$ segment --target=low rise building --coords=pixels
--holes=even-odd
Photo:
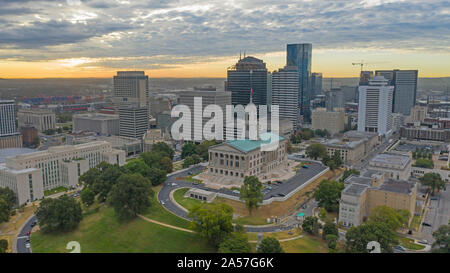
[[[99,136],[94,133],[90,134],[72,135],[67,136],[67,143],[72,145],[89,143],[95,141],[105,141],[111,144],[113,149],[121,150],[124,151],[127,157],[136,156],[142,152],[142,141],[138,139],[129,137],[117,136]]]
[[[250,140],[246,139],[229,141],[209,147],[209,157],[208,174],[214,176],[227,180],[238,181],[243,181],[246,176],[257,176],[263,178],[265,174],[269,173],[277,168],[286,167],[287,161],[287,139],[270,133],[266,133],[260,135],[260,140]],[[266,139],[278,140],[278,144],[274,151],[264,151],[263,145],[272,145],[276,144]]]
[[[39,140],[38,133],[37,129],[33,126],[29,125],[27,125],[20,128],[20,130],[21,136],[22,134],[23,145],[27,147],[34,146],[38,146],[39,144]]]
[[[89,113],[85,114],[78,114],[73,116],[73,131],[76,132],[83,131],[94,132],[100,135],[119,135],[119,115],[115,115],[96,113]]]
[[[389,154],[385,153],[383,154],[379,154],[369,161],[368,169],[382,171],[388,173],[389,177],[393,179],[400,180],[408,180],[411,174],[411,157],[407,155],[397,154]]]
[[[421,126],[413,126],[409,127],[403,126],[400,129],[400,137],[410,140],[425,140],[445,142],[450,142],[450,129],[440,128],[432,128]]]
[[[368,219],[372,210],[379,206],[387,206],[396,209],[406,210],[410,212],[410,220],[414,214],[416,203],[417,183],[401,180],[394,180],[389,178],[387,173],[379,171],[368,170],[359,176],[351,176],[345,180],[346,188],[342,191],[339,209],[339,222],[345,227],[358,226]]]
[[[121,165],[125,164],[125,152],[120,150],[113,149],[112,144],[104,141],[97,141],[84,144],[52,147],[45,151],[41,151],[9,157],[5,159],[5,163],[0,163],[0,187],[10,187],[18,197],[19,205],[42,198],[43,196],[43,191],[52,189],[60,186],[73,187],[78,184],[78,178],[86,171],[104,161],[111,164],[117,164]]]
[[[23,145],[22,135],[20,133],[17,133],[8,135],[2,136],[0,136],[0,149],[15,148],[21,148]]]
[[[34,126],[40,133],[44,132],[48,130],[56,129],[56,116],[54,112],[50,110],[37,108],[38,109],[23,109],[19,110],[17,115],[18,117],[18,123],[19,127],[30,125]]]
[[[185,197],[199,200],[210,203],[211,202],[214,200],[217,195],[217,193],[200,189],[199,189],[192,188],[188,190],[184,196]]]
[[[325,129],[332,135],[336,134],[344,130],[345,126],[345,111],[328,111],[324,108],[318,108],[312,111],[312,127],[311,129],[315,130],[319,129],[323,130]]]
[[[174,145],[170,139],[170,138],[169,134],[165,133],[160,129],[149,129],[151,130],[147,130],[146,134],[143,137],[143,150],[144,152],[148,152],[152,150],[152,146],[157,143],[159,142],[163,142],[170,146],[170,147]]]

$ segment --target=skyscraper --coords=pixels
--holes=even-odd
[[[322,73],[312,73],[311,80],[311,90],[312,88],[311,95],[314,96],[321,95],[322,93],[322,82],[323,78]]]
[[[303,44],[287,44],[287,53],[286,66],[297,66],[299,71],[300,76],[299,81],[299,93],[300,99],[299,103],[300,107],[300,112],[304,117],[305,119],[309,121],[311,116],[310,107],[310,102],[312,98],[311,89],[311,73],[312,51],[312,44],[307,43]]]
[[[232,67],[227,72],[226,91],[231,92],[232,96],[232,104],[236,105],[240,104],[246,106],[250,101],[250,92],[253,88],[253,103],[256,105],[267,105],[267,89],[268,81],[267,83],[268,72],[265,64],[262,60],[249,56],[241,59]]]
[[[299,106],[298,102],[299,98],[299,72],[297,66],[293,66],[286,67],[277,71],[273,72],[272,77],[272,105],[279,105],[279,116],[292,121],[294,129],[295,131],[298,127],[299,117]]]
[[[113,79],[114,85],[114,92],[113,94],[115,102],[121,104],[129,104],[140,107],[148,107],[149,103],[149,89],[148,76],[146,76],[144,71],[118,71],[116,77],[115,75]]]
[[[360,75],[360,79],[359,84],[360,86],[365,85],[369,85],[369,80],[373,78],[374,74],[373,71],[361,71]]]
[[[380,135],[390,134],[392,127],[392,105],[394,86],[389,86],[388,81],[382,76],[376,76],[369,81],[369,85],[359,87],[358,129],[358,131],[367,132],[376,132]]]
[[[12,100],[0,100],[0,149],[18,147],[22,147],[22,138],[21,134],[17,131],[15,112],[15,102]]]
[[[417,94],[417,90],[418,70],[400,70],[397,69],[393,70],[376,70],[374,74],[383,76],[389,80],[389,84],[394,86],[393,107],[392,111],[396,113],[401,113],[405,115],[409,115],[412,107],[414,107],[416,100]]]
[[[140,138],[144,135],[149,127],[149,117],[150,113],[149,102],[149,91],[148,76],[145,75],[144,71],[118,71],[116,76],[114,76],[114,100],[119,106],[119,135],[127,137]]]

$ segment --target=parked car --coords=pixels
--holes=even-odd
[[[428,244],[428,241],[424,239],[417,241],[422,244]]]
[[[403,246],[399,245],[394,248],[394,249],[400,252],[406,252],[406,250]]]
[[[192,172],[190,171],[189,170],[188,175],[192,175]]]
[[[422,225],[425,226],[431,227],[431,224],[424,222],[423,221]]]
[[[160,204],[165,205],[165,202],[163,201],[160,202],[162,203]]]
[[[28,236],[30,236],[31,232],[32,231],[29,231],[25,234]]]
[[[310,167],[306,165],[304,165],[303,164],[302,168],[306,169]]]
[[[28,250],[30,247],[30,243],[26,243],[25,246]]]
[[[36,226],[37,222],[38,221],[34,221],[31,223],[31,227],[32,227]]]

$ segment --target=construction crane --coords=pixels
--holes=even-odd
[[[358,63],[352,63],[352,65],[359,65],[361,68],[361,73],[363,70],[363,66],[368,64],[369,63],[364,63],[364,60],[360,60],[362,61]]]

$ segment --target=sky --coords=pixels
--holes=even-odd
[[[436,0],[211,0],[204,1],[192,0],[0,0],[0,78],[97,77],[111,77],[118,70],[145,70],[149,77],[226,77],[226,69],[238,61],[240,52],[263,59],[270,71],[284,67],[286,55],[286,43],[313,43],[312,72],[322,72],[324,77],[357,77],[361,68],[351,63],[364,61],[364,70],[389,69],[419,69],[419,77],[439,77],[450,76],[450,1]]]

